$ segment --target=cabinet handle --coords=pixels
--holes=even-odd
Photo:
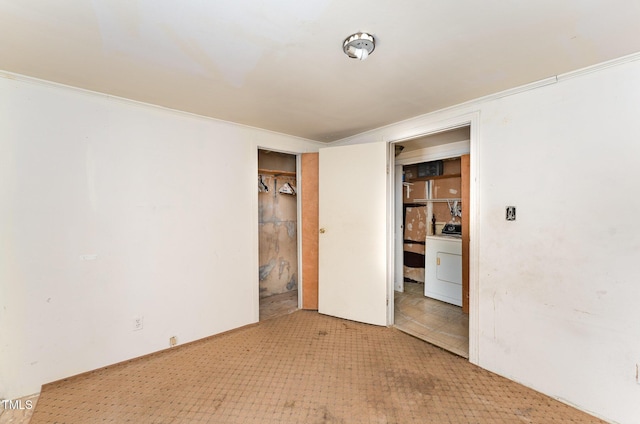
[[[435,264],[439,266],[440,264],[440,257],[438,257],[436,261],[437,263]]]

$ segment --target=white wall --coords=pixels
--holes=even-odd
[[[315,150],[318,145],[285,136],[30,81],[0,78],[0,397],[13,397],[38,391],[43,383],[165,348],[173,334],[182,343],[257,321],[257,244],[256,145],[283,151]],[[469,113],[480,112],[472,135],[472,175],[476,169],[478,239],[471,241],[477,255],[477,293],[472,294],[472,318],[477,329],[477,364],[613,421],[632,424],[640,414],[640,385],[636,380],[636,367],[640,362],[640,335],[636,302],[640,297],[640,237],[639,158],[640,61],[636,60],[573,77],[561,77],[557,83],[492,100],[487,99],[403,122],[345,140],[341,144],[408,138],[449,124]],[[518,221],[505,223],[503,216],[505,205],[518,206]],[[144,331],[131,332],[132,316],[144,314]],[[85,253],[98,255],[95,261],[79,260]],[[564,219],[557,220],[558,210],[567,211]],[[620,206],[612,216],[611,206]]]
[[[636,381],[636,364],[640,364],[640,331],[637,303],[640,298],[640,273],[636,263],[640,257],[640,166],[640,122],[638,115],[640,100],[640,61],[563,81],[555,85],[492,102],[482,108],[480,160],[481,168],[480,210],[481,220],[480,268],[480,356],[482,365],[614,420],[631,423],[640,418],[640,386]],[[517,205],[517,222],[506,222],[503,217],[505,205]]]
[[[318,144],[292,137],[117,99],[13,75],[0,73],[0,398],[12,398],[40,391],[41,384],[167,348],[172,335],[181,344],[254,322],[258,320],[257,187],[257,146],[292,152],[317,151]],[[132,332],[133,316],[144,315],[144,329]],[[82,260],[81,255],[97,255],[95,260]]]
[[[476,111],[480,117],[472,134],[472,172],[478,179],[473,182],[477,191],[476,239],[471,241],[478,259],[476,270],[477,293],[472,294],[471,317],[476,328],[477,364],[614,422],[637,423],[640,416],[640,389],[635,368],[640,364],[640,330],[638,308],[640,297],[640,144],[640,55],[597,70],[560,76],[557,83],[532,89],[482,100],[393,125],[343,140],[339,144],[398,139],[427,132]],[[517,222],[507,222],[504,218],[506,205],[517,206]]]

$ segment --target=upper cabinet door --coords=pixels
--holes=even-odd
[[[387,325],[387,144],[383,142],[320,149],[319,168],[319,312],[325,314],[356,321],[378,325]]]

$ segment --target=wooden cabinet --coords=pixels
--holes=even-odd
[[[442,175],[419,177],[417,170],[421,164],[405,166],[403,170],[404,174],[403,201],[405,207],[427,206],[426,226],[429,235],[433,235],[440,234],[442,227],[452,219],[449,206],[456,202],[462,203],[461,186],[462,188],[461,157],[438,161],[442,163]],[[435,234],[431,230],[431,220],[434,215],[437,223]]]

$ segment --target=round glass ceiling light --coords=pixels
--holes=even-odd
[[[362,60],[364,60],[372,53],[375,48],[375,41],[373,36],[364,32],[358,32],[346,38],[343,43],[343,49],[345,54],[351,58]]]

